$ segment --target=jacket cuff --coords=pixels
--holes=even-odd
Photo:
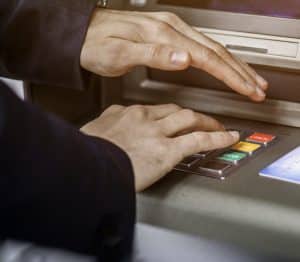
[[[120,261],[120,257],[127,257],[131,252],[135,217],[135,197],[133,169],[130,161],[125,152],[115,145],[105,140],[84,135],[64,122],[51,115],[40,112],[36,107],[30,104],[21,102],[8,88],[0,85],[0,154],[2,162],[1,171],[4,175],[0,180],[3,186],[0,195],[0,205],[5,211],[1,212],[0,225],[1,237],[30,241],[47,246],[69,249],[80,253],[95,254],[102,258],[100,261]]]
[[[97,5],[97,0],[79,0],[75,1],[69,0],[59,1],[55,0],[53,1],[43,0],[37,1],[26,0],[18,2],[17,7],[13,0],[7,13],[7,17],[2,23],[6,25],[0,30],[0,37],[2,40],[0,46],[0,73],[6,77],[26,80],[38,84],[65,87],[77,89],[84,89],[88,76],[87,71],[83,70],[80,65],[80,56],[82,47],[92,14]]]
[[[109,201],[107,213],[115,214],[115,217],[109,216],[102,221],[101,225],[97,230],[97,236],[100,238],[93,242],[98,243],[94,250],[90,252],[95,254],[104,261],[120,261],[120,258],[128,258],[132,255],[133,243],[136,208],[136,200],[134,174],[131,161],[126,153],[119,147],[109,141],[93,137],[89,137],[94,145],[98,145],[101,151],[105,149],[104,155],[107,157],[106,161],[110,164],[106,174],[109,174],[108,185],[111,190],[110,195],[105,198]],[[102,246],[98,246],[100,242]]]

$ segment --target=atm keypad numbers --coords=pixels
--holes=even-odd
[[[175,170],[181,171],[186,173],[190,173],[199,175],[211,177],[223,180],[228,176],[241,165],[243,164],[255,156],[256,154],[261,153],[266,150],[277,140],[277,136],[275,135],[258,132],[240,131],[241,139],[238,143],[226,149],[206,152],[201,152],[192,156],[186,158],[180,163],[175,167]]]

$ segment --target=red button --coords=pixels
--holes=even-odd
[[[254,133],[246,139],[249,141],[251,141],[261,143],[268,143],[272,141],[276,138],[276,136],[269,134],[261,133],[256,133],[258,132]]]

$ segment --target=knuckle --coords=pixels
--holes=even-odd
[[[210,141],[210,137],[208,133],[204,132],[198,132],[196,133],[195,134],[197,139],[200,144],[202,145],[205,140],[205,143],[209,143]]]
[[[170,27],[166,22],[158,21],[157,23],[156,21],[155,29],[157,33],[157,35],[161,35],[162,33],[164,34],[168,32],[170,28]]]
[[[230,53],[219,43],[215,43],[214,49],[217,54],[223,58],[228,58],[230,57]]]
[[[222,141],[227,141],[228,139],[227,135],[224,133],[218,133],[218,134],[215,139],[216,143],[220,143]]]
[[[166,106],[168,106],[175,111],[177,110],[178,111],[182,108],[176,104],[172,103],[171,103]]]
[[[114,111],[124,108],[120,105],[112,105],[108,107],[107,110],[108,111]]]
[[[189,109],[183,109],[182,112],[183,115],[188,121],[193,123],[197,121],[197,117],[195,112]]]
[[[160,57],[161,53],[162,55],[163,49],[163,45],[159,44],[155,45],[153,45],[149,48],[148,53],[148,57],[153,58]]]
[[[127,112],[127,113],[130,117],[139,118],[137,119],[142,119],[147,117],[147,111],[145,107],[141,105],[135,105],[128,107]]]
[[[216,58],[216,56],[215,52],[207,48],[203,48],[202,50],[201,57],[203,65],[204,65],[210,62]]]
[[[204,133],[202,137],[201,145],[202,144],[204,144],[207,148],[208,149],[214,148],[215,141],[212,138],[208,133]]]
[[[176,23],[179,19],[179,17],[178,16],[171,12],[161,12],[160,16],[161,16],[163,20],[167,22],[172,24]]]
[[[213,141],[212,141],[211,137],[208,133],[204,132],[196,132],[198,133],[194,133],[194,134],[198,147],[202,149],[206,150],[211,147]]]
[[[132,38],[138,40],[142,42],[144,41],[145,27],[143,24],[135,23],[136,24],[132,24],[130,29],[131,35],[132,33]]]
[[[116,113],[122,110],[124,107],[120,105],[112,105],[110,106],[106,109],[105,109],[101,115],[104,116],[102,115],[106,115]]]

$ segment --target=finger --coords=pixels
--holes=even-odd
[[[139,30],[141,37],[149,48],[146,48],[149,52],[145,52],[145,48],[141,48],[142,44],[134,43],[136,52],[134,53],[131,46],[131,52],[126,52],[127,56],[122,61],[127,64],[127,72],[132,67],[136,65],[147,65],[151,67],[167,70],[180,70],[186,68],[189,64],[189,62],[183,62],[185,55],[182,55],[182,50],[191,54],[192,65],[207,72],[223,82],[234,90],[251,98],[256,101],[261,101],[265,99],[265,95],[262,90],[255,85],[249,83],[233,68],[219,57],[215,52],[175,30],[167,24],[160,21],[142,15],[142,13],[140,13],[133,16],[128,14],[122,15],[122,19],[127,22],[135,23],[143,26],[143,30]],[[174,54],[170,52],[170,45],[178,49],[181,54],[180,55]],[[123,64],[122,71],[117,73],[120,74],[125,72]],[[165,53],[162,47],[168,47]],[[121,50],[125,51],[125,47]],[[163,62],[172,60],[170,62]]]
[[[109,107],[101,114],[101,116],[105,116],[121,112],[125,109],[125,107],[120,105],[113,105]]]
[[[155,41],[159,41],[164,44],[175,42],[174,43],[184,49],[189,51],[192,57],[192,66],[196,68],[201,69],[205,71],[223,82],[237,92],[241,94],[249,97],[253,100],[257,101],[261,101],[265,99],[265,94],[257,85],[247,81],[243,76],[226,62],[217,54],[212,50],[203,45],[192,40],[184,36],[180,33],[173,30],[169,29],[169,32],[164,32],[162,38]]]
[[[254,76],[252,71],[250,75],[250,70],[248,70],[237,61],[226,48],[207,37],[196,30],[187,24],[177,16],[171,13],[161,12],[157,12],[153,13],[147,13],[146,15],[150,17],[158,19],[166,23],[176,30],[180,32],[184,35],[200,44],[204,45],[213,51],[222,59],[224,63],[231,67],[239,76],[235,81],[226,81],[226,77],[221,75],[217,76],[213,74],[214,76],[223,81],[230,86],[235,90],[243,94],[248,96],[254,100],[259,101],[263,100],[265,96],[263,92],[259,89],[264,87],[265,82],[262,77],[261,77],[256,74],[256,72]],[[235,85],[236,80],[240,82],[242,78],[244,83],[236,84]],[[208,73],[211,73],[210,68],[212,67],[208,67]],[[243,91],[241,84],[245,86]],[[200,66],[201,70],[203,68]],[[194,54],[193,52],[190,53]],[[196,65],[197,68],[197,62]]]
[[[195,52],[194,55],[195,59],[193,61],[192,65],[197,68],[204,70],[223,82],[232,89],[237,92],[250,98],[255,101],[263,101],[265,98],[265,93],[258,86],[246,81],[235,69],[230,66],[214,52],[208,49],[203,48],[202,52]]]
[[[166,12],[150,12],[145,14],[151,17],[155,18],[167,23],[175,29],[191,39],[204,45],[213,50],[226,61],[236,70],[248,81],[253,83],[257,82],[259,84],[256,78],[257,73],[253,74],[248,71],[227,49],[217,42],[211,39],[188,24],[179,17],[172,13]]]
[[[148,111],[151,118],[151,119],[156,120],[158,120],[166,117],[172,114],[181,110],[182,108],[175,104],[165,104],[163,105],[149,105],[145,106]]]
[[[115,67],[124,70],[128,71],[132,68],[136,66],[142,65],[164,70],[168,70],[173,71],[186,69],[191,63],[191,59],[189,53],[178,48],[162,44],[143,44],[115,38],[116,39],[111,38],[111,42],[120,47],[119,56],[115,60]]]
[[[252,75],[253,78],[256,78],[257,81],[260,85],[263,90],[267,90],[268,88],[268,82],[262,77],[258,74],[257,74],[255,70],[246,63],[242,61],[242,60],[237,57],[236,58],[236,59],[240,64],[243,68],[244,67],[247,72],[251,75]]]
[[[146,14],[151,17],[158,19],[170,25],[176,30],[180,32],[184,35],[197,42],[200,43],[213,50],[230,65],[244,77],[248,81],[255,85],[257,79],[250,74],[249,74],[239,62],[235,60],[235,59],[228,50],[218,43],[206,36],[189,25],[180,18],[173,13],[165,12],[151,12]]]
[[[210,117],[187,109],[183,109],[170,115],[169,116],[158,121],[157,123],[159,127],[166,136],[172,136],[180,132],[187,131],[209,131],[224,130],[224,126],[220,123],[214,119]]]
[[[195,132],[185,135],[173,138],[173,146],[182,153],[182,157],[186,157],[200,152],[213,150],[227,147],[235,143],[239,140],[239,133],[235,131],[230,132]]]
[[[191,59],[190,55],[187,51],[165,44],[156,43],[152,44],[145,44],[133,43],[132,47],[131,56],[130,61],[131,59],[132,64],[137,65],[145,65],[154,68],[158,69],[171,71],[182,70],[186,69],[191,63]]]

